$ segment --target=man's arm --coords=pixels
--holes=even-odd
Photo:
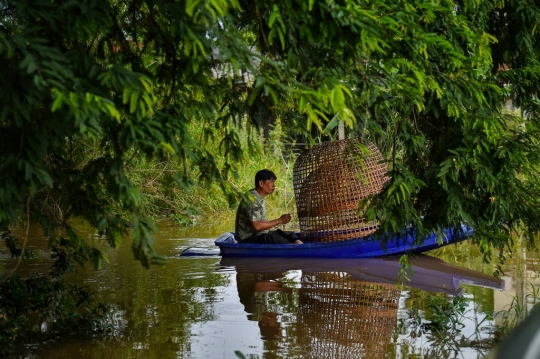
[[[290,218],[291,218],[290,214],[286,213],[288,214],[284,214],[278,218],[273,220],[261,220],[251,221],[251,223],[254,229],[258,232],[264,230],[268,230],[278,225],[282,224],[286,224],[290,222]]]

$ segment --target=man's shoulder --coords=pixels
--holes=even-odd
[[[256,190],[257,189],[251,189],[246,192],[245,192],[243,196],[244,200],[246,200],[251,203],[254,202],[256,201],[254,200],[261,198],[261,197]]]
[[[256,194],[256,190],[254,195],[254,192],[253,194],[254,189],[251,189],[242,194],[241,199],[239,205],[239,207],[252,206],[256,201],[255,202]]]

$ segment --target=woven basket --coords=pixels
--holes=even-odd
[[[313,273],[303,275],[299,298],[298,327],[299,338],[303,338],[302,349],[306,358],[384,358],[396,326],[400,292],[396,285],[367,282],[354,279],[345,273]]]
[[[387,169],[381,154],[374,144],[370,143],[366,146],[358,139],[348,139],[324,143],[309,149],[301,154],[295,164],[293,172],[293,183],[300,228],[303,237],[307,237],[316,242],[331,242],[364,237],[374,232],[377,228],[377,222],[367,222],[362,216],[357,214],[359,201],[372,195],[379,193],[387,180],[386,173]]]

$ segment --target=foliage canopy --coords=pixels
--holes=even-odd
[[[513,231],[524,228],[532,236],[540,227],[540,187],[537,174],[540,162],[537,147],[539,137],[538,64],[540,8],[536,2],[524,0],[413,0],[306,0],[286,1],[197,0],[177,1],[151,0],[1,0],[0,9],[1,110],[0,115],[0,227],[10,226],[25,210],[42,225],[53,246],[76,260],[92,259],[98,265],[105,258],[78,237],[69,219],[82,217],[103,233],[114,247],[126,232],[126,222],[117,213],[131,213],[134,253],[145,265],[163,260],[152,249],[152,222],[140,214],[142,195],[126,173],[126,166],[136,157],[167,159],[179,169],[174,180],[187,189],[196,184],[219,183],[227,197],[234,200],[234,192],[228,180],[242,160],[244,149],[238,136],[238,128],[262,129],[278,117],[292,140],[312,138],[332,130],[339,119],[344,122],[350,135],[376,142],[388,157],[391,180],[385,191],[361,206],[368,216],[382,220],[381,231],[397,232],[412,223],[420,227],[419,235],[445,225],[459,228],[463,222],[477,229],[477,240],[486,253],[491,245],[503,250]],[[217,140],[224,160],[220,166],[205,144]],[[524,116],[503,111],[503,104],[510,99],[520,108]],[[55,269],[59,275],[72,264]],[[189,126],[198,126],[196,136]],[[187,168],[198,167],[196,175]]]

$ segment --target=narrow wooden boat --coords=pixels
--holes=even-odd
[[[441,236],[437,233],[432,233],[419,242],[414,234],[415,230],[411,229],[401,235],[395,236],[384,242],[380,241],[373,235],[349,240],[330,242],[314,242],[307,238],[302,238],[304,244],[300,245],[292,244],[262,244],[238,243],[235,239],[233,232],[227,232],[218,237],[215,241],[220,250],[221,256],[242,257],[279,257],[302,258],[369,258],[408,253],[419,253],[460,242],[472,236],[473,229],[462,225],[461,230],[449,229],[443,230]]]

